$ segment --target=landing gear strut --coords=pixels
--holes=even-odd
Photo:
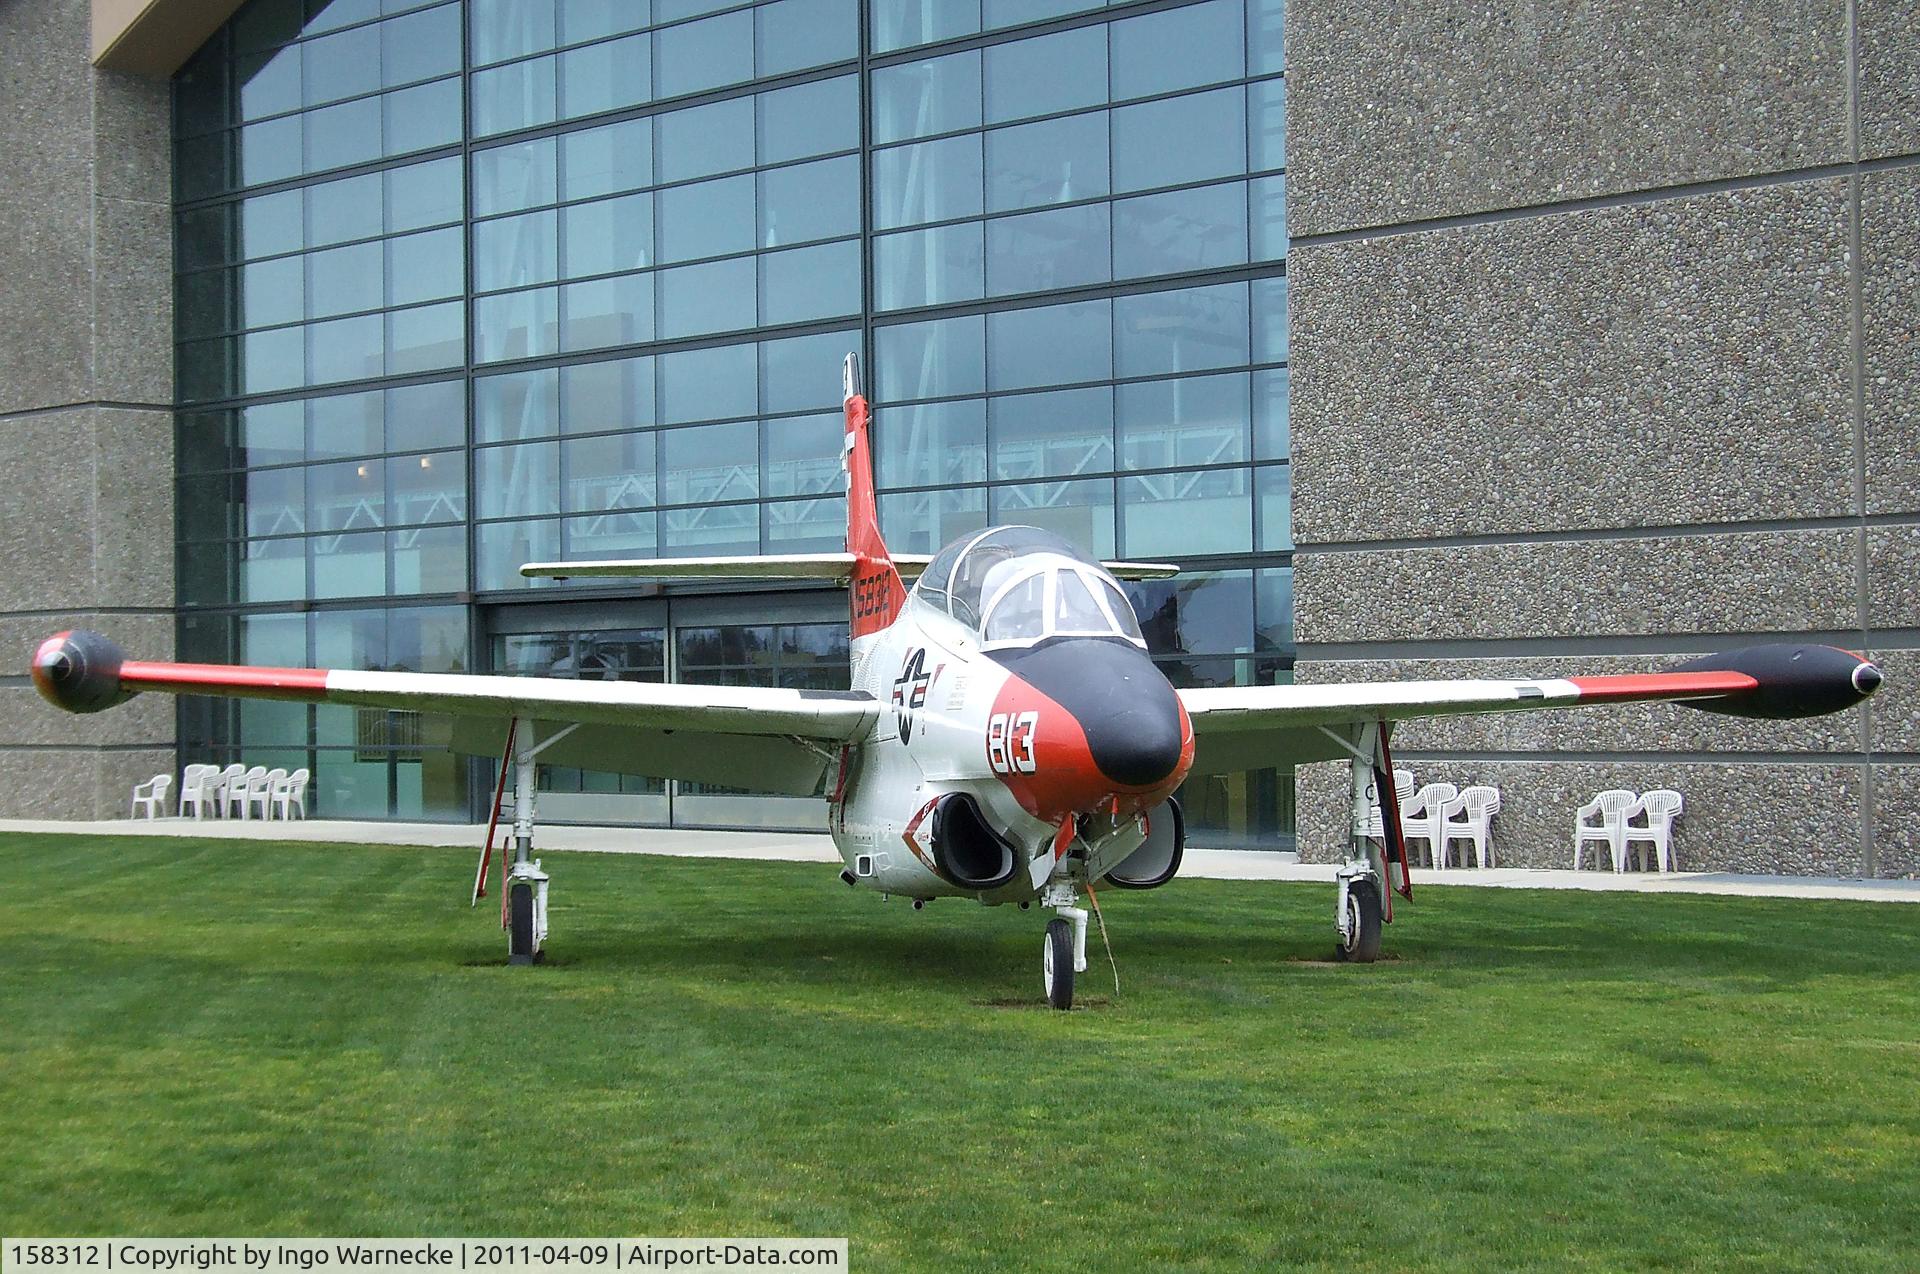
[[[1076,974],[1086,969],[1085,949],[1088,913],[1078,905],[1077,892],[1069,882],[1048,885],[1040,900],[1042,905],[1055,908],[1060,913],[1047,924],[1043,946],[1043,984],[1047,1000],[1053,1008],[1064,1011],[1072,1007]]]
[[[1340,960],[1365,963],[1379,959],[1383,925],[1393,919],[1388,891],[1395,888],[1411,899],[1405,843],[1392,776],[1392,763],[1387,741],[1388,725],[1382,722],[1366,722],[1350,738],[1326,730],[1351,756],[1350,772],[1349,855],[1337,874],[1335,927],[1338,940],[1336,955]],[[1399,868],[1399,885],[1394,884],[1393,870]]]
[[[505,881],[503,925],[509,932],[509,965],[531,965],[544,959],[544,944],[548,931],[548,890],[550,877],[543,871],[541,861],[532,857],[536,802],[536,760],[539,753],[579,727],[570,725],[535,745],[533,723],[526,723],[524,742],[514,755],[514,859]]]

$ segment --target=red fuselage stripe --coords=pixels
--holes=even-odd
[[[318,701],[326,699],[328,671],[319,669],[298,669],[135,661],[126,661],[120,669],[120,682],[128,690],[164,690],[189,693],[195,689],[232,692],[255,696]]]
[[[1708,671],[1575,677],[1566,679],[1578,690],[1582,702],[1591,700],[1706,697],[1750,692],[1759,688],[1759,681],[1747,674],[1728,671]]]

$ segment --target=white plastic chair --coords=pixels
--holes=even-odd
[[[229,767],[222,805],[228,816],[232,816],[235,809],[243,820],[249,817],[250,797],[253,785],[265,777],[266,769],[262,766],[254,766],[243,770],[237,776],[233,772],[234,767]]]
[[[1676,870],[1671,849],[1671,833],[1673,821],[1683,812],[1684,804],[1681,793],[1670,789],[1655,789],[1644,794],[1623,820],[1623,860],[1635,842],[1641,842],[1640,859],[1641,871],[1646,869],[1646,845],[1653,845],[1659,872],[1663,873]],[[1633,818],[1643,813],[1647,819],[1644,826],[1634,825]]]
[[[236,785],[243,785],[246,768],[243,764],[234,763],[212,775],[204,776],[203,782],[216,817],[227,817],[229,797]]]
[[[288,774],[283,768],[258,773],[249,772],[246,795],[246,818],[251,819],[257,806],[258,817],[264,821],[270,821],[272,816],[272,795],[275,784],[285,780]]]
[[[1477,867],[1484,868],[1491,866],[1490,827],[1491,818],[1502,808],[1499,788],[1487,785],[1472,785],[1462,790],[1457,798],[1447,804],[1442,811],[1441,862],[1449,860],[1451,841],[1466,840],[1473,845]]]
[[[1452,783],[1430,783],[1419,788],[1409,800],[1403,802],[1401,808],[1402,831],[1411,856],[1411,843],[1418,838],[1429,842],[1431,861],[1436,869],[1444,868],[1442,811],[1459,793]]]
[[[296,816],[303,820],[306,818],[306,791],[310,778],[310,770],[303,767],[293,771],[274,790],[272,799],[282,821]]]
[[[185,818],[191,806],[196,818],[203,818],[205,811],[205,794],[204,781],[210,774],[217,773],[217,767],[196,763],[184,766],[178,798],[178,815]]]
[[[1393,773],[1396,801],[1403,806],[1414,789],[1414,775],[1410,769],[1394,768]],[[1382,809],[1376,799],[1371,811],[1366,835],[1375,839],[1384,840],[1385,835]]]
[[[1625,825],[1627,814],[1638,803],[1638,795],[1630,790],[1610,789],[1599,792],[1593,801],[1579,808],[1576,813],[1573,868],[1582,869],[1585,844],[1590,841],[1602,841],[1607,844],[1613,869],[1617,872],[1625,871]],[[1599,818],[1599,823],[1588,823],[1595,818]]]
[[[173,781],[170,774],[160,774],[145,783],[137,784],[133,790],[129,818],[137,817],[141,807],[145,808],[147,819],[152,820],[165,814],[167,795]]]

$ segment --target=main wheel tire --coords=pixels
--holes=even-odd
[[[510,885],[510,964],[530,964],[534,962],[534,905],[533,886],[527,882]]]
[[[1054,917],[1046,927],[1043,949],[1043,977],[1046,996],[1051,1006],[1059,1011],[1072,1008],[1075,976],[1072,925],[1066,918]]]
[[[1382,935],[1382,902],[1377,883],[1369,879],[1357,879],[1350,882],[1347,893],[1348,935],[1337,948],[1337,955],[1340,960],[1355,962],[1373,962],[1379,957]]]

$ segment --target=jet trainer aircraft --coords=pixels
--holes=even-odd
[[[852,355],[845,366],[848,529],[844,554],[526,564],[526,576],[807,578],[845,581],[851,590],[851,690],[838,692],[452,674],[268,668],[128,660],[109,638],[81,630],[48,637],[33,655],[32,678],[46,699],[71,712],[98,712],[147,691],[311,702],[451,714],[458,750],[513,758],[515,851],[505,896],[511,961],[531,962],[547,939],[547,877],[532,856],[535,760],[652,777],[735,783],[749,774],[758,789],[824,796],[846,883],[923,901],[945,895],[1052,908],[1041,955],[1046,996],[1055,1008],[1070,1008],[1076,972],[1084,970],[1087,918],[1079,896],[1096,884],[1151,890],[1175,878],[1186,838],[1175,791],[1189,775],[1348,759],[1350,858],[1338,873],[1334,922],[1342,959],[1375,960],[1396,891],[1411,899],[1407,857],[1391,783],[1390,730],[1403,719],[1640,701],[1676,701],[1712,712],[1782,719],[1838,711],[1872,694],[1883,678],[1875,666],[1851,653],[1819,645],[1762,645],[1698,659],[1673,672],[1529,680],[1442,680],[1175,690],[1154,665],[1119,579],[1172,576],[1174,566],[1100,562],[1041,528],[1002,525],[963,537],[930,559],[890,555],[878,528],[865,404]]]

